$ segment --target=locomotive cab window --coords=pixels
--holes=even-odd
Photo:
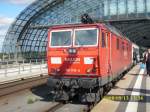
[[[71,44],[71,39],[72,41],[71,37],[72,33],[69,29],[69,31],[52,31],[51,34],[51,39],[50,46],[55,47],[64,47],[72,45]]]
[[[98,30],[94,28],[95,29],[81,29],[75,30],[75,46],[96,46],[97,45],[98,35]]]

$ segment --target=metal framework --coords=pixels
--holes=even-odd
[[[56,24],[61,24],[80,23],[80,18],[82,14],[87,13],[93,18],[104,21],[104,20],[115,26],[119,29],[132,40],[138,44],[145,46],[149,46],[150,39],[149,34],[150,36],[150,29],[149,31],[150,23],[149,19],[150,13],[150,7],[148,7],[150,4],[150,0],[36,0],[24,10],[21,13],[16,19],[14,23],[10,27],[5,38],[3,45],[3,53],[9,54],[9,58],[18,58],[20,55],[25,58],[34,58],[38,59],[45,58],[45,54],[47,43],[47,33],[48,29],[45,27],[39,28],[33,26],[48,26]],[[146,36],[146,39],[142,38]]]

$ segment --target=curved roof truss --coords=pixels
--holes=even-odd
[[[3,46],[3,52],[10,55],[10,57],[18,57],[19,54],[25,57],[26,58],[44,58],[45,56],[45,52],[47,44],[47,31],[48,31],[46,27],[39,28],[33,27],[36,26],[49,26],[57,24],[61,24],[80,23],[80,18],[82,14],[87,13],[93,18],[97,20],[108,22],[117,28],[133,41],[138,44],[142,46],[148,46],[149,48],[150,30],[149,31],[150,23],[149,19],[150,15],[150,8],[148,7],[150,3],[150,0],[92,0],[94,1],[88,0],[36,0],[24,10],[23,10],[10,27],[5,38]]]

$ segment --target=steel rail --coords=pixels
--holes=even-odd
[[[43,112],[54,112],[59,109],[63,107],[65,104],[61,103],[59,103],[49,109]]]
[[[33,87],[40,86],[38,85],[46,84],[48,76],[49,75],[40,74],[37,76],[35,76],[23,78],[18,79],[9,81],[7,82],[8,81],[1,83],[0,84],[0,97],[12,94],[16,92],[23,91],[21,90],[29,89]]]

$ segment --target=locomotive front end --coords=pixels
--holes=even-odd
[[[65,28],[59,27],[53,28],[49,30],[49,39],[47,56],[48,62],[48,72],[50,77],[48,80],[48,84],[53,90],[62,91],[63,95],[57,94],[57,98],[59,95],[59,99],[66,100],[75,95],[77,91],[81,91],[81,89],[87,89],[92,88],[97,85],[97,78],[99,73],[98,64],[98,50],[99,52],[98,46],[98,42],[99,30],[97,27],[93,26],[91,27],[69,27]]]
[[[63,77],[68,76],[76,77],[81,76],[85,77],[89,76],[92,77],[96,76],[97,72],[97,68],[98,64],[97,62],[98,54],[98,46],[97,48],[98,42],[98,29],[94,28],[84,28],[82,29],[71,29],[55,30],[51,30],[50,35],[50,41],[48,51],[48,65],[49,75],[52,76],[59,76]]]
[[[127,39],[119,32],[112,27],[104,24],[87,24],[69,25],[57,26],[50,28],[49,32],[48,41],[47,55],[48,65],[48,72],[49,76],[48,83],[55,100],[63,100],[67,101],[70,99],[75,98],[75,96],[78,96],[78,100],[82,102],[96,102],[100,100],[104,94],[106,94],[118,80],[122,77],[125,72],[129,70],[132,65],[130,55],[131,57],[131,42]]]

